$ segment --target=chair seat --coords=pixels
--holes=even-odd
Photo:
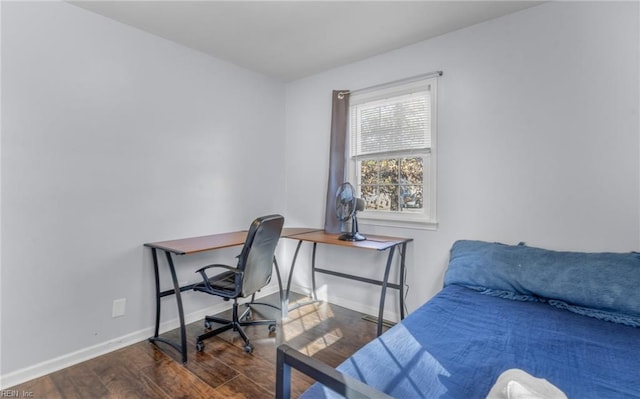
[[[232,298],[237,291],[236,287],[235,278],[236,274],[231,271],[227,271],[208,278],[209,283],[214,292],[211,292],[204,282],[200,282],[193,286],[194,290],[208,293],[217,295],[221,293],[225,293],[228,295],[223,295]]]
[[[231,291],[235,291],[235,273],[228,271],[229,272],[224,272],[210,278],[209,277],[209,282],[212,287]]]

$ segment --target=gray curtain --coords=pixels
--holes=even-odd
[[[330,150],[330,159],[325,214],[325,222],[324,231],[331,233],[338,233],[342,231],[342,223],[338,220],[335,210],[335,197],[338,187],[345,182],[345,168],[347,156],[347,147],[346,149],[347,138],[349,107],[349,90],[334,90],[332,94],[332,108]]]

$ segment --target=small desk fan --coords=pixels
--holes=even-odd
[[[339,187],[336,194],[336,212],[337,218],[341,221],[345,221],[351,218],[351,232],[346,232],[339,236],[339,240],[348,241],[362,241],[367,239],[358,232],[357,211],[364,211],[365,204],[364,200],[355,197],[353,187],[350,183],[346,182]]]

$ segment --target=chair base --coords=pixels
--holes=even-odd
[[[211,322],[219,324],[222,324],[222,326],[207,332],[197,337],[196,342],[196,350],[201,353],[204,349],[204,340],[228,330],[233,329],[233,331],[237,331],[245,343],[244,350],[248,353],[253,353],[253,347],[247,335],[242,327],[246,326],[261,325],[268,325],[270,334],[276,331],[276,320],[245,320],[245,319],[251,310],[247,303],[247,309],[238,317],[238,305],[237,300],[234,300],[232,312],[233,312],[232,320],[225,319],[212,316],[205,316],[205,328],[210,328]]]

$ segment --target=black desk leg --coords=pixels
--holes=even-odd
[[[161,307],[161,299],[160,290],[159,273],[158,262],[156,249],[152,247],[152,253],[154,268],[155,283],[156,301],[156,314],[154,335],[153,338],[158,338],[159,334],[160,315]]]
[[[154,266],[156,289],[156,320],[154,336],[148,340],[153,343],[158,342],[166,343],[178,351],[182,353],[182,362],[187,363],[186,330],[183,307],[181,296],[181,289],[179,285],[173,261],[170,253],[166,252],[167,261],[169,266],[172,278],[174,289],[160,292],[158,261],[155,247],[152,249]],[[179,345],[172,341],[159,336],[160,310],[160,298],[172,294],[176,296],[176,300],[179,314],[181,342]],[[186,287],[183,289],[187,289],[191,287]]]
[[[405,317],[405,306],[404,299],[405,295],[404,291],[405,285],[405,261],[407,244],[405,241],[400,248],[400,275],[399,279],[400,283],[399,293],[400,297],[400,315],[401,315],[400,319],[403,320]]]
[[[316,256],[317,242],[313,242],[312,263],[312,299],[317,302],[316,287],[316,281],[315,277],[316,269]]]
[[[384,308],[385,299],[391,265],[393,257],[395,250],[395,245],[389,249],[389,254],[387,260],[384,276],[382,283],[380,304],[379,309],[379,313],[377,323],[377,336],[380,336],[382,333],[382,327]]]
[[[315,258],[317,243],[313,242],[312,269],[312,287],[311,300],[296,304],[295,306],[291,307],[288,306],[289,301],[290,297],[290,291],[292,278],[299,250],[303,242],[302,240],[299,240],[292,262],[288,279],[287,288],[285,296],[285,302],[282,309],[283,318],[286,318],[289,311],[294,310],[307,305],[319,302],[317,299],[316,291],[315,270]]]
[[[275,269],[278,282],[280,302],[282,306],[282,304],[284,300],[284,297],[282,281],[277,261],[277,260],[274,254],[274,257],[273,262]]]
[[[170,253],[166,252],[167,261],[169,265],[173,282],[177,305],[179,314],[180,328],[181,342],[182,362],[187,363],[186,331],[185,323],[183,306],[181,296],[181,289],[177,277],[173,261]]]
[[[295,267],[298,254],[303,241],[299,240],[293,257],[289,273],[286,290],[284,296],[282,300],[282,305],[281,310],[282,314],[282,318],[285,319],[288,317],[289,308],[288,306],[290,298],[290,291],[293,273]]]

